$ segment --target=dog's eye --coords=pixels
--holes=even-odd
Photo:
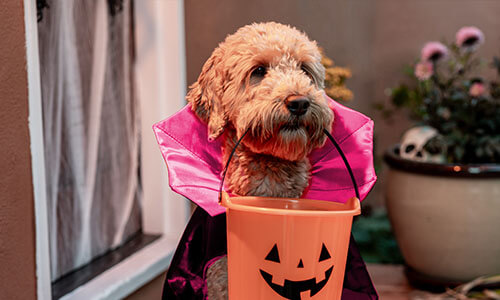
[[[301,69],[306,75],[312,79],[313,79],[313,77],[311,73],[306,66],[302,65],[301,68]]]
[[[251,77],[258,77],[256,78],[264,77],[267,72],[267,69],[263,66],[259,66],[251,72]]]

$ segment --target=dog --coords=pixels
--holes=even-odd
[[[226,162],[238,139],[245,135],[240,144],[235,150],[234,156],[227,170],[226,188],[234,194],[241,195],[299,198],[307,187],[310,179],[310,164],[307,156],[313,149],[323,146],[325,140],[324,129],[331,131],[334,115],[328,106],[324,91],[325,70],[321,62],[321,55],[316,43],[294,27],[273,22],[250,24],[241,28],[221,42],[205,63],[197,80],[191,87],[186,97],[196,115],[207,124],[209,140],[223,139],[223,161]],[[227,299],[227,263],[225,257],[211,265],[207,272],[208,299]]]

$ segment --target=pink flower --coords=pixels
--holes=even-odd
[[[484,94],[485,90],[485,88],[484,84],[480,82],[475,82],[477,83],[473,83],[469,89],[469,95],[473,97],[478,97]]]
[[[456,42],[457,46],[467,51],[473,51],[477,49],[485,40],[484,35],[482,31],[476,27],[462,27],[456,34]]]
[[[425,80],[429,79],[433,74],[433,64],[427,61],[423,61],[425,62],[419,62],[415,67],[415,71],[414,73],[417,78],[422,81]]]
[[[432,61],[437,62],[438,60],[445,59],[448,55],[448,50],[446,46],[439,42],[433,41],[435,42],[429,42],[425,44],[421,51],[421,60],[424,61]]]

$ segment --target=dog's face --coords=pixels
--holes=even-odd
[[[314,148],[322,146],[325,141],[323,129],[331,130],[333,115],[326,102],[323,90],[324,69],[320,62],[321,57],[315,42],[310,41],[305,35],[294,28],[276,23],[260,23],[242,27],[234,34],[229,36],[214,51],[203,67],[197,82],[192,85],[187,97],[197,115],[208,123],[209,137],[215,139],[228,127],[239,137],[249,129],[247,135],[242,142],[246,146],[253,152],[266,154],[293,161],[302,159]]]

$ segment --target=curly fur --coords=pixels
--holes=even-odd
[[[190,88],[187,98],[196,114],[208,124],[208,135],[210,139],[224,138],[223,156],[225,162],[236,141],[248,130],[247,134],[238,148],[228,170],[226,187],[232,192],[241,195],[288,197],[299,198],[307,186],[310,178],[310,166],[307,156],[314,148],[322,146],[326,140],[322,129],[332,130],[333,114],[327,105],[323,90],[324,86],[324,68],[321,63],[321,55],[315,42],[308,39],[305,34],[290,26],[269,22],[249,25],[241,28],[218,46],[204,65],[197,81]],[[215,265],[208,277],[209,299],[225,299],[226,295],[209,288],[216,285],[220,289],[220,282],[225,282],[220,272],[225,269],[225,261]],[[299,116],[291,114],[286,105],[291,96],[299,96],[308,100],[310,105],[305,114]],[[265,75],[253,72],[260,67],[265,68]],[[209,283],[212,279],[219,283]]]

